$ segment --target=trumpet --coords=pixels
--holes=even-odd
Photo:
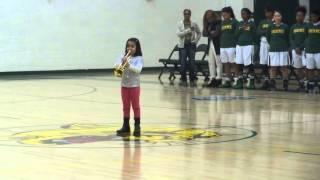
[[[129,63],[131,59],[131,54],[130,56],[131,51],[128,51],[128,52],[123,59],[124,59],[124,61],[119,66],[115,68],[114,72],[114,76],[118,77],[122,77],[123,76],[123,72],[128,68]]]

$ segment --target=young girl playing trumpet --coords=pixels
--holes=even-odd
[[[143,60],[140,42],[137,38],[131,38],[126,41],[125,55],[122,55],[117,61],[115,65],[116,71],[120,69],[122,78],[121,84],[122,88],[121,87],[121,92],[123,107],[123,125],[121,129],[117,130],[117,135],[122,136],[129,136],[131,131],[130,130],[130,126],[129,122],[130,118],[130,109],[132,105],[134,113],[134,129],[133,136],[140,136],[140,121],[141,117],[140,110],[140,105],[139,101],[140,97],[140,75],[143,65]]]

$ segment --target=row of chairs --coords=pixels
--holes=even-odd
[[[168,58],[165,58],[159,59],[159,62],[163,64],[163,66],[158,77],[159,81],[161,81],[161,78],[164,72],[168,72],[170,73],[169,78],[170,81],[172,81],[176,78],[175,76],[176,74],[180,74],[180,63],[181,65],[179,58],[179,49],[177,45],[176,45],[171,52]],[[209,77],[208,60],[207,62],[206,58],[208,51],[208,45],[206,44],[199,44],[197,47],[196,51],[195,70],[198,77],[200,75],[205,77],[205,79],[208,79]]]

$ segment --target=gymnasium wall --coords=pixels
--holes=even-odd
[[[166,57],[173,47],[177,42],[177,38],[175,34],[177,21],[182,18],[182,10],[189,7],[193,12],[192,18],[202,27],[202,15],[206,9],[220,10],[223,6],[228,5],[233,6],[238,17],[239,17],[239,11],[248,0],[128,0],[10,0],[1,0],[0,5],[0,72],[25,71],[65,70],[82,69],[91,69],[112,68],[116,57],[123,51],[126,39],[132,36],[138,37],[141,40],[145,59],[145,66],[150,67],[159,66],[158,58],[162,57]],[[206,42],[204,38],[200,41]]]

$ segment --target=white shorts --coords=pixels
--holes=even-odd
[[[303,67],[306,67],[307,62],[306,61],[306,55],[305,51],[303,51],[302,56],[302,63]]]
[[[269,66],[288,66],[290,63],[289,53],[286,51],[282,52],[269,52]]]
[[[268,55],[269,51],[269,45],[267,41],[266,37],[261,37],[260,47],[259,56],[260,60],[260,64],[265,65],[269,64],[268,63],[269,53]]]
[[[307,69],[320,69],[320,53],[306,53],[306,65]]]
[[[253,63],[253,59],[254,47],[253,45],[241,46],[237,45],[236,50],[236,64],[241,64],[247,66]]]
[[[220,58],[222,63],[235,63],[236,52],[236,48],[220,48]]]
[[[301,55],[297,54],[295,50],[292,50],[292,66],[295,68],[301,68],[305,66],[306,65],[305,63],[305,59],[304,52],[303,50]]]

